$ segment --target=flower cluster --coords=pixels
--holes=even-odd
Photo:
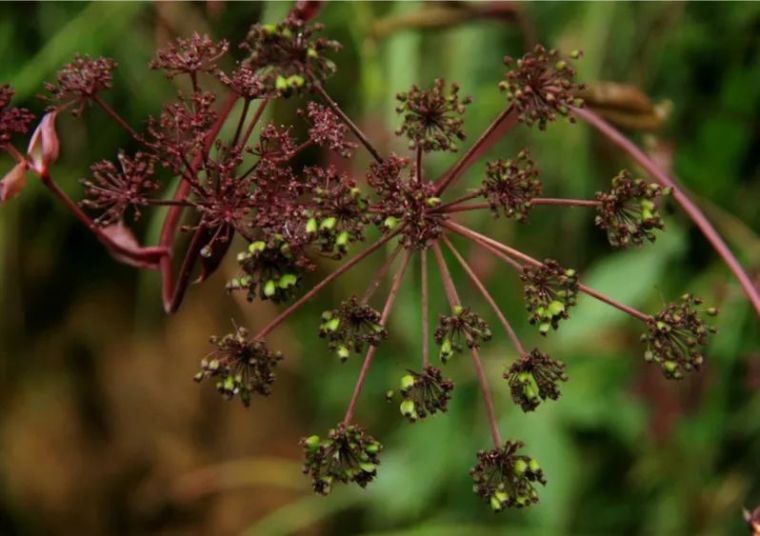
[[[486,177],[483,182],[482,192],[489,202],[492,211],[496,216],[502,213],[507,217],[514,217],[521,222],[526,221],[528,213],[532,207],[532,199],[542,194],[542,184],[538,177],[539,173],[535,166],[535,162],[530,158],[527,150],[521,150],[514,159],[503,159],[487,162],[486,167]]]
[[[439,411],[446,412],[454,385],[452,381],[444,377],[440,369],[431,366],[427,366],[419,373],[410,370],[407,375],[402,377],[400,383],[400,392],[402,399],[400,406],[401,414],[411,422],[415,422]]]
[[[537,408],[542,400],[550,399],[556,400],[560,397],[559,382],[567,381],[568,377],[565,373],[565,364],[536,349],[522,356],[510,366],[509,370],[503,375],[509,385],[512,398],[525,412],[533,411]]]
[[[198,73],[205,72],[212,72],[216,70],[216,62],[229,50],[229,44],[225,39],[215,43],[209,36],[194,33],[188,38],[177,38],[174,42],[159,50],[148,66],[152,69],[163,70],[168,78],[173,78],[182,74],[189,74],[195,79]]]
[[[539,501],[535,487],[536,483],[546,484],[543,471],[535,459],[517,452],[524,446],[522,442],[507,441],[503,447],[479,451],[477,455],[477,465],[470,470],[474,483],[474,490],[476,494],[489,503],[494,512],[500,512],[506,507],[524,507]]]
[[[662,230],[664,225],[655,202],[661,195],[669,193],[669,189],[664,189],[656,184],[646,182],[642,179],[633,179],[628,171],[624,170],[612,179],[612,190],[607,193],[597,193],[596,198],[599,202],[595,224],[606,232],[610,244],[615,247],[626,247],[630,242],[638,246],[642,245],[645,239],[654,242],[656,237],[654,231],[656,229]]]
[[[508,56],[504,58],[505,65],[511,69],[506,74],[506,79],[500,83],[500,87],[506,94],[508,99],[517,112],[519,120],[528,125],[538,124],[539,129],[544,130],[547,123],[556,119],[557,115],[568,117],[572,122],[571,106],[581,106],[583,101],[576,96],[579,90],[583,89],[583,85],[575,82],[576,74],[568,59],[561,58],[559,52],[553,49],[548,50],[541,45],[536,45],[533,50],[516,60]],[[580,52],[574,51],[570,56],[574,59],[580,58]]]
[[[112,71],[118,66],[114,60],[102,57],[94,58],[87,56],[76,56],[72,62],[66,65],[57,73],[57,84],[46,83],[45,88],[51,95],[51,100],[60,106],[64,107],[73,104],[77,105],[71,110],[74,115],[81,114],[87,102],[96,97],[98,92],[112,88]]]
[[[524,268],[521,277],[524,283],[525,300],[527,309],[531,314],[529,319],[532,324],[538,324],[540,333],[546,335],[551,328],[557,329],[559,321],[568,317],[568,309],[575,305],[578,291],[578,278],[575,270],[562,268],[556,260],[547,259],[539,266],[529,266]]]
[[[155,179],[154,159],[142,152],[137,153],[131,158],[121,151],[118,155],[118,168],[112,161],[104,160],[96,163],[91,166],[92,179],[81,180],[86,198],[81,204],[87,208],[102,211],[95,221],[100,225],[107,226],[122,220],[125,212],[130,206],[133,210],[135,219],[140,218],[140,207],[148,204],[148,195],[158,189],[159,185]]]
[[[324,56],[325,52],[338,50],[340,46],[338,42],[322,38],[317,38],[314,34],[322,30],[323,26],[319,24],[309,25],[296,16],[291,16],[277,24],[258,24],[253,26],[249,32],[246,41],[240,46],[249,52],[247,62],[259,72],[260,79],[270,94],[285,96],[313,87],[334,73],[336,68],[333,62]]]
[[[709,335],[717,330],[705,323],[698,308],[702,304],[702,300],[690,294],[684,294],[679,302],[669,304],[647,323],[647,332],[641,336],[641,341],[646,344],[645,361],[659,364],[665,377],[669,379],[682,379],[687,372],[699,370],[705,359],[700,349],[708,343]],[[709,308],[703,312],[711,316],[717,315],[717,309]]]
[[[227,291],[234,291],[242,289],[247,290],[247,299],[251,301],[258,297],[263,300],[271,300],[276,303],[286,301],[292,297],[302,276],[301,271],[287,241],[281,235],[275,235],[268,241],[258,240],[250,243],[247,250],[239,253],[236,259],[245,275],[232,279],[227,285]]]
[[[195,380],[199,382],[207,378],[217,378],[216,388],[227,400],[238,396],[245,406],[249,406],[252,394],[269,395],[275,378],[274,370],[278,361],[284,357],[278,352],[271,352],[262,341],[249,340],[246,328],[238,327],[235,331],[220,338],[211,337],[210,342],[217,348],[201,361],[201,370],[195,375]]]
[[[376,477],[379,461],[378,454],[382,449],[382,445],[358,426],[340,423],[336,428],[330,430],[325,439],[315,435],[302,439],[301,444],[305,457],[303,472],[312,478],[313,488],[319,494],[326,495],[331,492],[333,483],[337,481],[343,483],[354,482],[363,488]]]
[[[359,300],[355,295],[348,299],[343,301],[338,308],[323,312],[319,329],[319,336],[328,340],[329,348],[343,361],[347,360],[352,351],[359,354],[364,352],[367,346],[377,346],[387,335],[386,329],[382,326],[380,313]]]
[[[444,79],[436,79],[431,90],[423,90],[415,85],[408,91],[399,93],[397,97],[399,104],[396,109],[397,113],[403,114],[403,123],[395,132],[399,135],[406,135],[410,141],[409,145],[411,149],[419,148],[425,152],[436,151],[450,151],[455,152],[457,148],[456,140],[465,140],[465,134],[463,129],[465,108],[471,101],[471,97],[459,98],[459,86],[455,83],[451,84],[450,90],[447,95]]]
[[[334,151],[343,157],[349,158],[358,145],[347,139],[349,129],[331,109],[312,102],[308,102],[305,114],[312,126],[309,130],[309,138],[316,144]]]
[[[452,315],[439,315],[439,324],[434,334],[435,341],[440,346],[439,357],[445,363],[452,357],[461,352],[465,344],[470,348],[478,348],[484,342],[489,341],[492,337],[492,333],[487,323],[469,308],[458,305],[453,308]]]
[[[10,143],[11,139],[14,134],[23,134],[27,132],[30,124],[34,119],[34,115],[24,108],[9,106],[14,94],[13,89],[7,85],[0,85],[0,148]]]

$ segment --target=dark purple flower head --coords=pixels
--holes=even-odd
[[[562,59],[557,50],[552,49],[548,50],[537,44],[533,51],[527,53],[521,58],[515,61],[509,56],[505,57],[504,62],[511,70],[506,73],[506,79],[500,83],[500,88],[505,91],[508,99],[518,112],[519,120],[529,125],[537,124],[542,131],[548,122],[554,121],[558,115],[565,116],[574,121],[570,107],[582,105],[582,100],[576,97],[578,92],[584,86],[575,82],[576,74],[568,59]],[[580,57],[580,52],[572,52],[571,58],[576,59]]]
[[[260,75],[265,86],[270,93],[288,96],[310,88],[314,85],[321,82],[335,72],[335,64],[324,56],[326,52],[339,50],[340,46],[336,41],[315,37],[315,33],[322,31],[322,24],[309,24],[295,16],[290,16],[284,21],[277,24],[256,24],[250,30],[245,42],[240,46],[249,52],[248,62]]]
[[[278,361],[283,358],[282,353],[269,351],[263,342],[249,339],[246,329],[241,327],[221,338],[213,337],[209,341],[217,348],[201,361],[201,370],[195,375],[195,380],[199,382],[207,378],[217,378],[217,390],[226,398],[231,400],[237,395],[245,406],[249,406],[252,394],[269,395],[275,378],[274,370]]]
[[[290,129],[282,125],[279,127],[273,123],[269,123],[263,129],[258,141],[251,152],[260,158],[263,165],[275,165],[282,161],[290,158],[296,150],[296,144],[290,133]]]
[[[549,355],[535,349],[528,354],[524,355],[514,363],[504,375],[508,382],[513,400],[526,412],[535,410],[542,400],[550,399],[555,400],[560,397],[559,382],[567,381],[567,376],[564,371],[565,364],[557,360],[552,359]]]
[[[118,153],[118,166],[111,161],[105,160],[96,163],[91,166],[92,179],[82,179],[86,198],[81,205],[95,210],[102,211],[95,221],[100,225],[105,227],[122,220],[127,209],[131,207],[136,221],[140,216],[140,208],[148,204],[148,195],[158,189],[159,185],[155,179],[154,159],[142,152],[137,153],[131,158],[122,152]]]
[[[156,55],[149,65],[151,69],[158,69],[163,70],[169,79],[181,74],[187,74],[194,77],[200,72],[213,72],[216,68],[216,61],[227,52],[229,45],[225,39],[215,43],[209,36],[194,33],[188,38],[179,38],[165,47],[157,51]]]
[[[422,90],[416,84],[408,91],[397,94],[398,105],[396,111],[403,116],[403,124],[396,130],[396,135],[406,135],[410,141],[409,145],[412,150],[420,147],[424,152],[437,151],[450,151],[455,152],[457,148],[456,140],[465,140],[465,134],[463,128],[465,108],[471,101],[471,97],[459,98],[459,86],[455,83],[451,84],[450,91],[446,92],[444,79],[437,79],[430,90]]]
[[[434,335],[435,341],[440,347],[440,359],[445,363],[454,355],[460,353],[465,345],[471,348],[478,348],[482,343],[491,340],[492,333],[487,323],[478,315],[468,308],[456,306],[452,315],[439,315],[439,324]]]
[[[486,177],[483,182],[482,191],[490,204],[492,212],[496,215],[503,214],[507,217],[514,217],[521,222],[526,221],[528,213],[532,207],[532,199],[542,194],[542,185],[538,177],[539,173],[535,166],[535,162],[530,158],[527,150],[521,150],[515,159],[489,161],[486,165]]]
[[[0,85],[0,148],[10,143],[11,139],[14,134],[25,134],[28,130],[31,123],[34,119],[34,115],[26,109],[10,106],[11,100],[15,92],[9,85]]]
[[[313,435],[300,441],[305,457],[303,472],[312,478],[313,488],[318,494],[325,495],[330,493],[335,482],[345,483],[354,482],[363,488],[376,477],[379,462],[378,454],[382,449],[382,445],[357,425],[346,425],[342,423],[330,430],[326,439]]]
[[[77,115],[81,114],[85,105],[99,93],[112,87],[112,71],[117,67],[117,63],[112,59],[103,57],[94,58],[77,55],[73,62],[66,65],[57,73],[57,84],[46,83],[45,88],[51,95],[50,99],[60,106],[75,104],[71,114]]]
[[[595,199],[599,202],[595,224],[606,231],[610,244],[615,247],[625,247],[631,243],[638,246],[642,245],[645,239],[654,242],[656,238],[655,229],[664,229],[664,224],[656,204],[657,199],[670,191],[652,183],[648,183],[641,179],[633,179],[628,171],[624,170],[612,179],[612,190],[608,193],[597,193]]]
[[[345,123],[331,110],[312,101],[307,104],[306,115],[312,126],[309,130],[309,137],[311,141],[318,145],[334,151],[346,158],[350,157],[358,145],[354,142],[347,140],[349,130]]]
[[[559,321],[568,317],[568,309],[575,305],[578,291],[578,277],[575,270],[562,268],[556,260],[546,259],[541,267],[528,266],[524,268],[521,278],[524,282],[525,299],[527,308],[531,314],[529,319],[531,324],[538,324],[542,335],[547,334],[551,328],[557,329]]]
[[[507,441],[503,447],[478,452],[476,466],[472,468],[470,472],[474,481],[474,490],[476,494],[489,503],[494,512],[500,512],[506,507],[524,507],[538,502],[538,495],[534,488],[536,483],[546,484],[542,469],[535,459],[517,452],[524,446],[522,442]]]
[[[684,294],[679,302],[669,304],[647,323],[648,332],[641,336],[641,340],[646,344],[645,361],[659,364],[665,377],[669,379],[682,379],[685,373],[701,369],[704,359],[701,349],[709,342],[709,335],[716,332],[715,328],[705,323],[700,314],[714,316],[718,311],[712,307],[703,312],[699,310],[702,300],[690,294]]]
[[[328,340],[329,347],[342,361],[346,361],[352,352],[358,354],[363,353],[368,346],[376,346],[387,337],[387,332],[380,322],[381,318],[380,312],[360,301],[355,295],[348,299],[343,301],[338,308],[323,312],[319,329],[319,336]]]
[[[243,98],[250,100],[267,96],[267,92],[265,84],[261,79],[258,73],[249,64],[244,62],[239,65],[229,76],[220,70],[217,75],[222,83]]]
[[[452,381],[444,377],[440,369],[431,366],[427,366],[419,373],[410,370],[407,375],[403,376],[400,383],[400,392],[402,399],[400,406],[401,414],[411,422],[415,422],[419,419],[423,419],[438,412],[446,412],[454,385]]]

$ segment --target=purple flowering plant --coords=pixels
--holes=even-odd
[[[467,144],[463,127],[471,98],[460,95],[459,85],[438,79],[425,87],[414,86],[397,94],[398,136],[408,141],[407,155],[383,154],[327,93],[322,83],[337,70],[330,56],[341,44],[324,36],[322,24],[311,22],[315,10],[295,8],[281,23],[254,25],[238,48],[240,56],[232,71],[219,68],[220,59],[233,53],[229,42],[197,34],[177,39],[157,52],[149,67],[172,79],[186,79],[190,92],[180,92],[139,130],[128,124],[106,100],[117,64],[112,59],[77,56],[45,88],[48,108],[32,135],[25,155],[12,142],[29,131],[36,115],[12,105],[13,89],[0,85],[0,147],[17,161],[0,184],[3,203],[18,195],[32,174],[121,262],[161,273],[163,307],[168,314],[178,310],[196,270],[201,283],[218,268],[238,234],[246,247],[235,253],[240,272],[225,285],[226,292],[242,292],[246,298],[283,304],[283,310],[256,334],[236,325],[232,333],[211,338],[212,351],[202,359],[196,381],[213,384],[222,396],[250,405],[254,396],[270,394],[278,362],[286,357],[267,346],[267,336],[338,277],[379,251],[389,251],[367,288],[321,314],[315,335],[342,361],[363,355],[362,367],[342,420],[324,435],[303,438],[304,469],[317,493],[328,494],[334,484],[353,482],[364,488],[377,475],[382,445],[355,422],[354,412],[378,349],[390,335],[386,326],[403,279],[414,265],[420,270],[421,360],[419,368],[402,371],[397,393],[402,417],[411,422],[439,417],[456,391],[442,367],[463,353],[469,354],[483,398],[493,446],[479,452],[473,469],[474,491],[495,511],[537,503],[536,483],[547,484],[538,461],[523,453],[520,438],[503,440],[479,351],[492,337],[492,329],[471,305],[462,303],[448,263],[458,264],[493,312],[514,347],[514,359],[505,367],[503,389],[508,389],[516,405],[527,413],[560,396],[561,386],[572,374],[562,362],[536,348],[526,349],[496,301],[451,239],[454,235],[472,242],[516,272],[522,282],[528,321],[545,337],[571,316],[579,294],[586,294],[641,322],[641,356],[658,366],[666,378],[677,379],[700,369],[712,329],[705,318],[718,312],[688,293],[655,314],[639,311],[583,284],[581,274],[553,259],[540,260],[458,222],[457,213],[481,210],[525,223],[536,205],[583,207],[614,249],[653,242],[664,226],[659,208],[671,197],[694,222],[737,278],[756,311],[760,312],[760,294],[712,226],[673,179],[615,128],[584,106],[573,63],[582,56],[537,46],[520,58],[505,58],[506,74],[499,87],[505,98],[504,109],[442,176],[427,176],[425,161],[432,152],[458,152]],[[611,180],[610,189],[586,200],[544,197],[540,173],[528,149],[487,162],[480,185],[455,198],[450,190],[490,147],[519,124],[544,130],[559,119],[588,123],[630,156],[650,177],[639,179],[624,169]],[[54,181],[54,165],[60,150],[55,124],[58,113],[87,114],[96,108],[108,115],[140,148],[131,154],[117,149],[114,159],[94,162],[82,183],[83,199],[75,203]],[[331,166],[296,166],[296,156],[315,145],[350,160],[358,150],[367,150],[371,164],[361,176],[351,176]],[[288,126],[261,123],[265,111],[274,101],[298,95],[308,100],[298,117],[308,126],[306,139],[296,139]],[[158,245],[141,246],[128,226],[144,212],[168,206]],[[430,327],[429,270],[438,270],[449,306]],[[315,270],[318,257],[337,261],[337,268],[308,288],[303,275]],[[370,304],[385,279],[391,285],[380,310]],[[191,237],[177,264],[181,232]],[[370,227],[378,230],[381,238],[364,246]],[[222,136],[222,127],[229,124],[231,136]],[[438,347],[437,356],[430,349],[431,338]]]

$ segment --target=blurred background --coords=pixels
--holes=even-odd
[[[162,314],[158,274],[120,266],[39,184],[32,182],[23,195],[0,209],[0,534],[371,534],[377,536],[532,534],[716,535],[749,533],[740,513],[760,503],[760,339],[758,321],[726,267],[678,209],[668,207],[665,231],[653,246],[613,252],[585,209],[538,207],[524,226],[482,213],[463,216],[468,223],[539,258],[550,255],[579,270],[588,284],[647,312],[689,290],[722,309],[704,372],[679,383],[666,382],[655,368],[644,365],[637,322],[583,298],[563,328],[542,340],[525,320],[518,278],[482,251],[460,244],[524,339],[569,364],[562,398],[527,416],[512,404],[501,372],[515,355],[501,333],[482,350],[505,437],[525,440],[528,451],[542,463],[549,481],[537,506],[496,516],[472,493],[469,472],[477,449],[489,446],[488,430],[469,361],[463,359],[446,366],[457,385],[448,415],[409,426],[383,395],[420,356],[419,280],[408,277],[390,322],[392,338],[381,347],[356,418],[385,445],[378,479],[367,488],[337,488],[329,498],[314,496],[301,468],[300,436],[324,432],[342,417],[361,363],[355,359],[341,366],[316,336],[319,313],[366,284],[378,258],[347,274],[272,336],[271,345],[287,354],[270,399],[255,399],[250,409],[222,400],[210,384],[191,381],[213,333],[228,333],[232,319],[255,330],[277,311],[270,302],[249,304],[226,296],[222,286],[237,271],[232,254],[214,278],[190,291],[181,310],[170,318]],[[594,89],[589,102],[631,135],[681,180],[757,280],[760,263],[760,3],[507,3],[335,2],[324,7],[319,18],[345,47],[335,57],[339,70],[326,87],[383,150],[404,153],[404,144],[393,137],[395,92],[440,76],[457,81],[473,99],[465,120],[470,141],[505,107],[497,86],[504,73],[503,55],[519,55],[536,41],[565,50],[584,49],[578,76]],[[39,113],[45,107],[34,96],[75,53],[112,56],[120,65],[106,99],[136,126],[177,91],[173,84],[145,67],[158,45],[196,30],[238,43],[253,22],[280,20],[291,3],[0,3],[0,80],[16,87],[17,101]],[[542,170],[546,196],[589,198],[630,162],[585,125],[559,122],[543,133],[520,126],[489,154],[507,157],[527,145]],[[128,140],[94,108],[83,119],[61,118],[62,157],[54,172],[60,184],[77,200],[90,162],[111,157]],[[144,243],[156,243],[162,213],[139,223],[137,233]],[[271,120],[290,123],[302,101],[292,100],[272,106]],[[464,297],[490,320],[488,309],[455,270]],[[445,155],[428,158],[429,174],[443,172],[456,157]],[[363,175],[367,161],[361,150],[347,171]],[[477,184],[485,165],[481,161],[462,183]],[[435,286],[432,313],[445,311],[441,294]],[[303,161],[321,162],[328,156],[312,151]],[[10,158],[1,155],[0,170],[10,169]]]

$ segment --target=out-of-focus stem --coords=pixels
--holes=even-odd
[[[424,248],[420,251],[421,279],[421,306],[422,328],[422,343],[423,367],[429,366],[430,362],[429,353],[430,355],[429,345],[430,333],[429,320],[429,287],[428,264],[427,260],[428,256],[428,248]]]

